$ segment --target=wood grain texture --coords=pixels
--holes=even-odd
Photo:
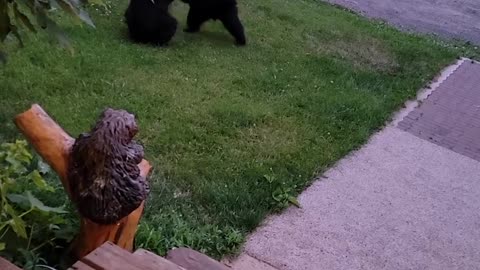
[[[143,261],[153,265],[157,266],[159,270],[185,270],[185,269],[170,261],[151,252],[143,249],[138,249],[133,253],[135,256]]]
[[[134,115],[126,111],[107,108],[102,112],[94,126],[89,132],[80,134],[76,139],[69,156],[68,179],[73,202],[81,215],[98,224],[108,225],[115,223],[128,215],[137,208],[148,196],[150,189],[148,182],[140,173],[138,165],[144,158],[144,147],[133,139],[138,132],[138,126]]]
[[[30,109],[20,114],[15,117],[15,124],[37,152],[55,171],[59,176],[66,191],[69,195],[69,188],[67,178],[67,173],[69,158],[69,152],[75,140],[70,136],[38,105],[34,104]]]
[[[67,177],[70,152],[71,148],[74,143],[74,139],[69,135],[38,105],[34,104],[30,109],[16,116],[15,123],[40,156],[56,171],[67,193],[71,198],[70,189]],[[134,236],[144,208],[144,203],[142,202],[139,207],[124,218],[114,224],[108,225],[101,225],[82,217],[81,222],[80,231],[73,242],[70,248],[71,260],[73,262],[85,256],[107,241],[110,241],[127,250],[132,251],[134,242]],[[148,161],[142,160],[139,166],[141,176],[147,177],[152,168]]]
[[[211,258],[206,255],[191,249],[185,248],[177,248],[169,251],[166,258],[176,264],[188,270],[228,270],[229,268],[221,263]]]
[[[86,264],[81,261],[78,261],[67,270],[95,270],[97,269],[93,268]]]
[[[77,262],[70,270],[75,270],[74,266],[78,264],[83,266],[86,265],[96,270],[98,269],[111,270],[179,270],[185,270],[185,269],[153,253],[142,249],[138,250],[134,253],[131,253],[110,242],[106,242],[94,251],[88,254],[88,255],[81,259],[80,263]],[[81,267],[79,270],[83,270]]]
[[[132,270],[143,269],[139,263],[134,259],[132,254],[125,250],[109,242],[106,242],[97,249],[90,253],[88,255],[81,259],[82,262],[90,266],[95,269],[122,270]]]

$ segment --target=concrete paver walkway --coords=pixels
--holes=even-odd
[[[416,132],[425,127],[424,131],[433,132],[429,124],[435,121],[412,117],[422,112],[424,104],[429,104],[429,99],[411,113],[402,112],[400,118],[375,136],[360,150],[341,161],[298,197],[303,208],[291,207],[282,214],[268,219],[248,240],[244,253],[234,265],[235,270],[273,270],[368,269],[463,269],[480,269],[480,162],[459,151],[452,151],[448,145],[430,141],[429,137],[423,137],[398,128],[398,121],[405,128],[407,122],[399,120],[405,116],[410,127],[415,125],[415,121],[423,121],[417,126]],[[480,64],[464,61],[449,70],[448,77],[444,74],[438,87],[431,96],[437,101],[447,97],[462,93],[469,100],[480,102],[480,84],[475,85],[469,82],[480,79]],[[480,119],[480,110],[469,112],[472,120]],[[480,132],[480,126],[470,125],[471,132]],[[453,114],[456,109],[454,105],[443,109]],[[468,146],[468,140],[457,140],[462,147]],[[464,91],[461,85],[474,85],[469,91]],[[455,129],[455,122],[449,122],[448,129]],[[467,125],[464,121],[458,121],[459,127]],[[476,136],[473,141],[480,142],[480,136]],[[442,121],[436,123],[437,127],[442,127]],[[441,85],[449,85],[448,89]]]
[[[419,137],[430,141],[459,153],[480,161],[480,64],[473,65],[465,61],[455,72],[455,76],[453,76],[439,86],[418,109],[412,112],[399,123],[399,128]]]
[[[450,37],[467,40],[480,45],[480,1],[476,0],[325,0],[328,2],[338,4],[361,13],[369,17],[385,20],[397,26],[426,33],[436,33],[445,37]]]

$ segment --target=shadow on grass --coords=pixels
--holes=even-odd
[[[202,30],[196,33],[188,33],[184,32],[182,25],[178,25],[176,33],[168,43],[167,45],[162,46],[158,46],[150,44],[138,43],[135,42],[130,39],[127,25],[123,21],[122,24],[119,28],[118,33],[115,37],[115,39],[122,42],[126,42],[142,46],[146,48],[163,48],[175,46],[188,43],[208,42],[215,46],[218,46],[222,48],[228,48],[234,46],[234,39],[226,30],[223,32],[216,31]]]
[[[188,36],[198,36],[202,39],[204,40],[208,40],[210,42],[214,45],[218,45],[222,47],[230,47],[234,44],[234,40],[228,32],[219,32],[205,31],[201,31],[197,33],[186,33],[183,35]]]

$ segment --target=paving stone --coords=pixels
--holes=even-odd
[[[416,109],[407,115],[398,125],[399,128],[421,138],[454,151],[458,153],[480,161],[480,64],[469,61],[465,61]]]

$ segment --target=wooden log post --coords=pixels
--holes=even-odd
[[[146,179],[151,170],[149,162],[143,159],[143,148],[131,140],[138,130],[133,116],[122,110],[107,109],[91,133],[83,134],[76,140],[71,137],[38,105],[34,104],[30,109],[16,116],[15,123],[42,158],[56,171],[67,193],[76,206],[80,214],[81,221],[80,230],[70,247],[70,260],[80,259],[104,243],[109,241],[127,250],[132,251],[134,243],[134,238],[144,207],[144,201],[149,191]],[[113,156],[115,160],[108,160]]]

